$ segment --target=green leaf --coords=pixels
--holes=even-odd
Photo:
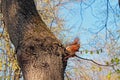
[[[97,50],[97,54],[99,54],[99,50]]]
[[[93,54],[93,51],[90,51],[90,54]]]
[[[88,50],[85,50],[86,55],[88,52]]]
[[[109,65],[109,62],[106,62],[106,65]]]
[[[111,63],[114,63],[119,64],[120,60],[119,58],[113,58],[115,59],[111,59]]]
[[[116,58],[115,57],[115,62],[118,64],[120,61],[120,59]]]
[[[116,72],[120,74],[120,69],[117,69]]]
[[[111,63],[114,63],[114,59],[111,59]]]

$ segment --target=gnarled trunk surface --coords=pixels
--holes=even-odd
[[[47,27],[39,15],[35,7],[35,5],[33,0],[2,0],[2,10],[4,17],[5,25],[7,28],[10,38],[11,42],[14,44],[16,51],[19,64],[21,68],[22,72],[24,76],[24,80],[63,80],[64,78],[64,69],[63,64],[64,66],[62,59],[63,61],[63,53],[67,52],[60,42]]]

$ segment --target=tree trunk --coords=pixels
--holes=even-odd
[[[11,42],[14,44],[18,60],[20,66],[23,74],[24,80],[63,80],[64,78],[64,70],[63,55],[66,51],[65,49],[60,42],[48,28],[42,20],[37,11],[33,0],[2,0],[2,10],[4,17],[5,25],[7,28],[10,38]]]

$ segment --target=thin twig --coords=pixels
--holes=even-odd
[[[116,64],[110,64],[112,65],[108,64],[101,64],[94,61],[95,60],[85,58],[75,55],[77,58],[84,60],[90,61],[97,65],[101,66],[112,67],[115,65],[118,65]]]

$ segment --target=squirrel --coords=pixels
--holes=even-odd
[[[74,57],[76,52],[79,51],[80,45],[79,38],[75,38],[73,42],[67,45],[66,49],[69,53],[67,54],[69,55],[64,58],[67,59],[71,57]]]

